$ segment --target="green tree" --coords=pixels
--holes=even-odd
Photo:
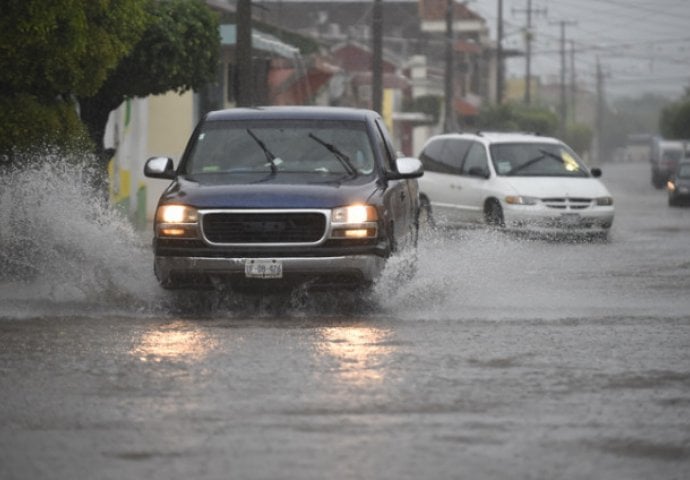
[[[663,137],[671,139],[690,139],[690,87],[688,87],[684,97],[680,100],[667,106],[662,110],[659,121],[660,130]]]
[[[155,0],[148,3],[147,14],[150,21],[140,40],[118,65],[94,94],[79,96],[81,116],[98,151],[102,150],[102,140],[109,113],[116,108],[128,97],[142,97],[174,91],[181,93],[191,89],[199,89],[216,78],[220,48],[220,38],[217,16],[200,0]]]
[[[144,5],[148,0],[43,0],[5,0],[3,4],[3,12],[0,18],[0,86],[3,94],[28,93],[45,98],[68,94],[86,95],[95,92],[106,77],[108,73],[138,40],[145,24]]]
[[[563,140],[566,143],[581,156],[590,151],[592,144],[593,136],[593,132],[589,125],[579,123],[572,124],[567,127]]]
[[[0,154],[7,154],[36,145],[53,144],[67,145],[80,143],[79,139],[61,138],[65,136],[81,136],[82,130],[75,122],[75,105],[72,95],[88,95],[96,92],[110,71],[138,40],[145,25],[144,6],[149,0],[21,0],[4,0],[0,17],[0,101],[3,107],[0,119]]]
[[[492,105],[487,108],[482,109],[479,116],[478,123],[478,128],[486,130],[535,132],[545,135],[554,135],[558,128],[558,119],[556,114],[545,108],[514,103],[505,103],[498,105]]]
[[[442,102],[442,97],[434,95],[425,95],[409,99],[403,100],[403,111],[408,112],[420,112],[428,115],[431,119],[430,124],[437,124],[439,120]]]
[[[38,148],[56,147],[61,150],[86,152],[93,148],[85,129],[76,112],[75,106],[68,102],[57,102],[47,103],[30,94],[19,94],[9,97],[0,96],[0,155],[29,153]]]

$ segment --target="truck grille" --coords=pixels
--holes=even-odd
[[[261,213],[253,212],[249,213],[237,212],[211,212],[203,215],[202,227],[205,238],[211,243],[230,244],[294,243],[315,243],[324,237],[326,226],[326,217],[323,213],[313,212],[271,212]]]

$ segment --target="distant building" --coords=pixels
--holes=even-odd
[[[418,112],[403,110],[404,105],[414,104],[405,100],[405,95],[413,99],[423,96],[434,96],[440,99],[441,106],[444,93],[447,0],[383,0],[383,35],[384,57],[396,67],[391,67],[384,77],[394,70],[400,75],[407,77],[408,87],[398,91],[404,92],[393,113],[399,122],[410,122],[414,125],[428,123],[428,119]],[[358,75],[349,75],[350,70],[343,68],[352,84],[337,91],[344,95],[365,92],[370,80],[362,72],[371,71],[371,63],[362,62],[362,52],[372,44],[372,1],[293,1],[267,0],[257,2],[257,17],[267,23],[314,38],[331,49],[347,45],[360,47],[349,50],[354,55],[358,55],[357,66]],[[463,3],[453,2],[454,97],[452,102],[460,125],[472,124],[482,104],[495,102],[497,64],[495,43],[490,40],[486,21]],[[401,146],[405,154],[416,154],[427,135],[438,133],[440,126],[427,126],[415,128],[413,140],[403,141]],[[331,98],[331,103],[341,105],[354,100],[353,106],[363,106],[361,95]],[[344,59],[340,51],[338,64],[342,67]]]

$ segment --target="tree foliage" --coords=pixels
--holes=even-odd
[[[671,139],[690,139],[690,86],[686,91],[684,98],[667,106],[662,110],[659,121],[660,131],[663,137]]]
[[[563,141],[567,144],[580,155],[583,156],[590,151],[592,145],[593,135],[592,129],[588,124],[576,123],[568,126],[564,135]]]
[[[75,121],[76,97],[89,134],[98,152],[102,147],[102,136],[109,113],[128,97],[159,94],[172,90],[179,92],[199,88],[216,77],[220,44],[218,20],[202,0],[27,0],[4,0],[0,20],[0,103],[3,107],[0,116],[0,154],[13,152],[20,148],[46,143],[83,145],[83,129]],[[63,135],[75,135],[74,139],[65,139]]]
[[[0,96],[0,154],[18,156],[46,147],[56,147],[61,150],[86,152],[93,148],[83,124],[77,115],[75,105],[69,102],[57,102],[47,103],[29,94],[19,94],[11,96]]]
[[[439,121],[441,109],[442,99],[440,96],[432,95],[423,95],[409,100],[405,100],[403,104],[403,110],[407,112],[420,112],[428,115],[431,119],[431,124],[435,124]]]
[[[4,0],[0,19],[0,155],[11,155],[34,149],[38,146],[55,146],[63,148],[86,148],[89,144],[83,127],[77,115],[73,94],[86,95],[96,92],[108,74],[138,40],[146,22],[146,13],[143,7],[148,0]]]
[[[518,131],[539,133],[545,135],[553,135],[557,132],[558,126],[558,119],[555,113],[545,108],[533,106],[528,106],[516,103],[506,103],[498,105],[493,105],[483,109],[480,113],[477,126],[481,129],[487,130],[506,131]]]
[[[94,142],[100,147],[102,143],[102,137],[109,113],[116,108],[128,97],[142,97],[173,91],[181,93],[191,89],[197,90],[216,78],[220,46],[220,38],[217,16],[200,0],[151,0],[147,8],[148,25],[140,40],[103,83],[94,95],[79,96],[83,119]]]
[[[96,92],[110,71],[138,40],[145,25],[146,16],[143,7],[148,0],[35,0],[5,0],[0,18],[0,91],[4,95],[27,93],[38,97],[51,99],[58,95],[72,94],[86,95]]]

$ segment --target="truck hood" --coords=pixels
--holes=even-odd
[[[161,198],[161,203],[180,203],[199,208],[333,208],[354,203],[367,203],[382,188],[371,178],[367,179],[360,177],[355,179],[345,180],[330,177],[322,178],[318,176],[295,176],[277,174],[274,178],[263,176],[250,179],[225,178],[221,175],[204,176],[200,178],[178,177],[165,192]]]
[[[540,198],[566,197],[589,198],[593,198],[611,195],[606,188],[598,179],[592,178],[540,177],[512,177],[508,178],[504,177],[505,184],[514,190],[515,194]]]

